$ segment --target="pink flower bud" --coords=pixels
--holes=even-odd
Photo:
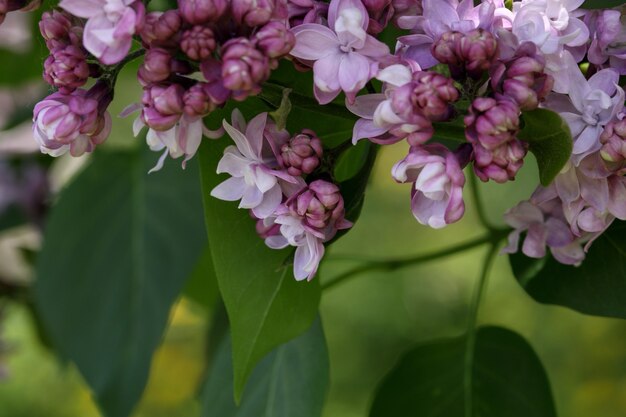
[[[287,201],[287,206],[293,214],[301,217],[305,227],[317,232],[324,237],[324,241],[330,240],[336,234],[337,230],[348,228],[352,225],[344,219],[344,202],[338,186],[332,183],[322,180],[316,180]]]
[[[44,63],[44,79],[51,85],[58,88],[62,92],[68,94],[75,89],[85,84],[88,79],[90,72],[86,59],[86,54],[80,47],[69,45],[64,47],[60,47],[52,51],[52,54],[48,57]]]
[[[504,99],[497,100],[492,98],[480,97],[475,99],[469,109],[468,115],[465,116],[464,120],[466,128],[465,133],[466,137],[472,144],[477,143],[489,150],[494,149],[505,143],[514,139],[519,131],[519,108],[514,102]]]
[[[184,106],[183,97],[184,89],[180,84],[164,85],[155,84],[150,86],[145,87],[142,99],[143,109],[141,117],[145,124],[152,129],[159,131],[165,131],[173,127],[178,121],[183,112]]]
[[[600,150],[600,154],[603,160],[607,162],[608,167],[613,170],[623,168],[626,163],[626,119],[618,121],[612,121],[605,126],[600,138],[600,142],[603,146]]]
[[[259,26],[263,25],[270,21],[274,12],[275,5],[274,0],[231,0],[231,7],[234,20],[239,25],[244,24],[250,27]]]
[[[224,104],[224,101],[217,101],[220,99],[214,96],[212,84],[205,82],[198,82],[186,91],[183,97],[184,105],[184,112],[190,116],[201,117],[205,116],[218,107]]]
[[[288,143],[284,144],[281,148],[281,153],[282,165],[286,168],[288,173],[294,176],[299,176],[303,174],[311,174],[319,165],[323,150],[321,141],[314,132],[308,129],[304,129],[301,133],[291,138]]]
[[[111,124],[110,115],[105,111],[112,98],[110,87],[103,83],[98,83],[88,91],[82,89],[78,89],[69,94],[58,92],[52,94],[36,105],[34,109],[34,117],[33,132],[42,152],[54,156],[59,156],[69,151],[72,156],[79,156],[87,152],[92,152],[95,146],[104,142],[110,132]]]
[[[437,73],[430,71],[419,71],[413,75],[414,81],[397,88],[393,93],[394,103],[394,108],[405,108],[408,103],[414,112],[419,112],[432,121],[442,121],[447,119],[451,113],[451,104],[459,99],[459,92],[454,86],[453,81],[449,78]],[[398,101],[401,97],[403,102]],[[409,103],[403,101],[407,99]]]
[[[260,85],[269,77],[270,71],[269,59],[263,53],[257,49],[251,41],[246,38],[234,38],[225,43],[222,47],[222,71],[223,83],[225,87],[233,92],[233,98],[237,100],[243,100],[249,95],[254,95],[259,93],[261,89]]]
[[[538,51],[536,45],[530,42],[526,42],[519,46],[514,56],[508,60],[494,65],[490,70],[492,88],[497,92],[515,101],[520,107],[520,109],[525,111],[535,109],[552,89],[555,80],[549,75],[544,72],[545,66],[545,59]]]
[[[527,152],[527,147],[526,143],[516,139],[513,139],[493,149],[487,149],[478,143],[474,144],[474,172],[482,181],[486,182],[491,179],[499,183],[503,183],[515,179],[516,174],[523,165],[523,160]]]
[[[208,95],[211,101],[218,106],[222,106],[231,97],[231,91],[224,86],[222,76],[222,66],[220,62],[216,60],[210,59],[211,60],[206,60],[201,63],[200,68],[207,84],[204,89],[204,93]]]
[[[366,7],[369,17],[369,23],[367,29],[368,33],[372,35],[376,35],[382,32],[390,21],[394,14],[394,9],[392,5],[392,0],[362,0],[363,5]]]
[[[202,61],[210,57],[216,47],[216,43],[213,32],[210,28],[197,25],[183,32],[182,38],[180,43],[180,47],[187,56],[193,60],[198,61]]]
[[[445,32],[433,45],[431,51],[434,57],[442,63],[448,64],[453,78],[461,78],[466,75],[470,76],[471,78],[478,79],[491,67],[497,52],[497,42],[495,38],[491,33],[481,29],[474,29],[467,33],[453,32]]]
[[[165,12],[151,12],[146,15],[145,23],[141,31],[140,36],[145,44],[152,47],[157,46],[168,48],[173,48],[177,46],[180,38],[180,29],[182,25],[182,21],[180,15],[177,10],[168,10]]]
[[[171,75],[172,59],[172,55],[167,50],[160,48],[150,48],[146,53],[143,64],[139,67],[138,75],[141,81],[145,83],[156,82],[160,82],[166,80]]]
[[[226,0],[178,0],[178,9],[183,19],[190,24],[195,25],[201,25],[207,23],[218,21],[226,11],[229,2]]]
[[[295,37],[287,28],[283,23],[276,21],[272,21],[261,28],[255,35],[255,37],[257,48],[264,52],[269,58],[279,58],[288,54],[295,44]]]
[[[68,45],[82,46],[82,38],[83,28],[81,24],[77,23],[75,18],[66,12],[57,10],[54,10],[43,13],[39,26],[41,34],[44,39],[49,50]]]

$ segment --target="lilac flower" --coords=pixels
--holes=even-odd
[[[334,184],[323,180],[316,180],[293,195],[283,204],[278,207],[276,211],[264,224],[267,231],[272,224],[280,225],[279,234],[271,234],[264,240],[268,246],[275,249],[280,249],[290,245],[296,247],[294,262],[294,275],[297,280],[312,279],[316,273],[320,262],[324,254],[324,243],[332,239],[339,230],[350,228],[352,223],[344,219],[344,203],[338,187]]]
[[[271,215],[282,202],[283,194],[280,181],[284,181],[294,184],[299,181],[280,168],[269,142],[265,137],[267,118],[267,113],[261,113],[251,120],[247,125],[238,111],[233,111],[233,125],[223,121],[224,128],[228,134],[235,142],[236,146],[230,146],[226,148],[217,168],[217,173],[228,173],[231,177],[217,186],[211,191],[211,195],[219,199],[230,201],[240,200],[239,208],[251,209],[257,218],[263,219]]]
[[[504,5],[504,1],[498,0],[488,0],[475,7],[472,0],[422,0],[423,15],[401,17],[398,22],[401,28],[413,30],[414,34],[403,36],[398,39],[402,46],[401,51],[403,57],[418,62],[422,68],[429,68],[439,63],[432,54],[431,47],[444,33],[452,31],[466,33],[476,29],[482,29],[493,33],[499,28],[506,27],[512,18],[512,14]]]
[[[62,93],[69,93],[87,82],[90,73],[84,50],[74,45],[69,45],[54,49],[51,54],[44,63],[44,79],[51,85],[58,88]]]
[[[616,121],[612,121],[606,125],[599,139],[602,146],[600,150],[600,154],[602,158],[608,166],[609,169],[619,172],[626,166],[626,119]]]
[[[230,0],[233,18],[238,25],[244,24],[251,27],[260,26],[265,24],[270,21],[274,14],[276,5],[275,4],[275,0]]]
[[[111,91],[101,83],[97,84],[89,90],[78,89],[69,94],[58,92],[52,94],[37,104],[34,109],[33,130],[35,139],[40,146],[41,152],[54,156],[59,156],[69,151],[72,156],[80,156],[85,153],[92,152],[96,146],[104,142],[110,133],[111,125],[111,119],[106,109],[111,100]]]
[[[395,164],[392,170],[392,176],[400,183],[413,182],[411,193],[411,206],[413,214],[419,223],[435,228],[440,228],[457,221],[463,216],[465,207],[462,195],[465,178],[461,167],[467,163],[467,150],[463,149],[458,156],[440,144],[431,144],[411,147],[408,155],[402,160]]]
[[[155,47],[174,48],[178,45],[180,38],[180,29],[182,25],[182,20],[178,10],[168,10],[164,12],[154,11],[146,14],[145,21],[140,33],[143,43],[150,47]]]
[[[354,104],[347,103],[348,110],[361,117],[356,123],[353,130],[353,144],[363,138],[369,138],[373,143],[386,144],[394,143],[406,138],[411,145],[423,144],[432,137],[433,131],[432,123],[423,113],[419,106],[422,101],[421,94],[427,92],[422,90],[425,86],[419,87],[419,83],[415,84],[411,81],[416,77],[422,81],[434,81],[431,77],[421,77],[418,64],[407,60],[406,65],[397,64],[392,65],[380,71],[377,78],[385,83],[383,88],[384,94],[369,94],[356,97]],[[440,98],[448,96],[447,88],[444,84],[442,89]],[[433,87],[438,90],[437,83],[433,82]]]
[[[204,26],[193,26],[192,28],[183,32],[181,41],[180,42],[180,47],[189,58],[196,61],[202,61],[210,57],[217,46],[213,31],[209,28]]]
[[[83,25],[75,21],[79,20],[64,11],[57,10],[54,10],[43,13],[39,26],[42,37],[45,39],[46,45],[50,51],[60,47],[71,45],[82,47],[81,43],[83,32]]]
[[[445,32],[432,46],[432,55],[440,62],[448,65],[452,76],[456,79],[462,79],[467,75],[475,79],[481,78],[484,72],[490,68],[496,56],[497,50],[497,42],[495,38],[491,33],[481,29],[475,29],[466,33],[454,32]]]
[[[344,91],[350,102],[354,101],[357,92],[363,88],[368,81],[377,74],[379,61],[389,56],[389,50],[386,45],[366,33],[369,21],[368,13],[360,0],[332,0],[329,7],[328,18],[328,27],[319,24],[311,23],[303,24],[292,29],[297,41],[291,52],[292,56],[312,63],[314,74],[314,93],[320,104],[327,104],[337,96],[340,91]]]
[[[574,142],[572,160],[577,166],[585,156],[598,151],[601,147],[599,138],[605,125],[611,121],[624,108],[624,90],[618,86],[619,74],[611,69],[602,70],[593,75],[589,80],[585,79],[571,57],[569,65],[570,90],[568,93],[569,101],[562,96],[555,95],[549,96],[546,102],[547,107],[560,113],[569,126]]]
[[[588,56],[589,62],[600,68],[610,67],[616,70],[622,75],[626,74],[626,26],[622,20],[622,12],[619,10],[602,10],[598,11],[588,11],[583,19],[591,31],[591,44],[589,45]]]
[[[283,23],[276,21],[272,21],[265,25],[254,35],[256,42],[256,46],[269,57],[274,59],[286,56],[291,50],[295,44],[295,37],[287,28]]]
[[[257,95],[261,90],[261,84],[269,78],[270,72],[270,62],[267,56],[255,46],[254,42],[244,37],[230,39],[222,47],[222,72],[223,84],[227,89],[231,90],[235,100],[242,101],[246,99],[249,95]]]
[[[200,25],[211,22],[216,22],[225,12],[228,7],[230,2],[226,0],[178,0],[178,8],[182,17],[187,22],[193,25]]]
[[[535,258],[543,258],[546,253],[546,245],[554,257],[561,263],[571,265],[578,265],[585,257],[582,244],[593,237],[589,235],[583,238],[577,237],[572,233],[564,217],[560,200],[552,192],[541,189],[534,193],[529,201],[524,201],[505,213],[505,221],[515,229],[509,236],[507,245],[501,252],[506,253],[515,253],[518,249],[521,233],[527,232],[522,247],[522,252],[527,256]]]
[[[287,0],[288,19],[291,27],[295,27],[305,23],[312,23],[323,24],[327,15],[329,6],[326,2],[315,0]]]
[[[323,153],[322,142],[312,130],[304,129],[301,133],[296,135],[281,147],[280,162],[286,168],[288,173],[295,176],[299,176],[303,174],[310,174],[319,166],[321,157]]]
[[[363,3],[370,17],[368,27],[368,33],[375,36],[382,32],[394,15],[394,9],[392,0],[362,0]]]
[[[75,16],[88,19],[84,29],[83,42],[86,49],[103,63],[107,65],[116,64],[126,57],[131,47],[133,35],[139,32],[143,24],[145,8],[141,1],[129,0],[61,0],[59,6]]]

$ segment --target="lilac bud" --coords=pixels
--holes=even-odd
[[[367,30],[371,35],[377,35],[383,31],[394,14],[394,9],[392,4],[392,0],[362,0],[363,5],[366,7],[369,17],[369,22]]]
[[[216,46],[215,38],[212,30],[207,27],[197,25],[183,32],[182,38],[180,43],[180,47],[187,56],[193,60],[198,61],[202,61],[210,57]]]
[[[141,81],[145,83],[156,82],[160,82],[166,80],[171,75],[172,59],[172,55],[167,50],[160,48],[150,48],[146,53],[144,60],[138,71],[138,75]]]
[[[393,19],[395,24],[399,27],[405,29],[410,29],[413,27],[404,27],[407,26],[401,23],[403,17],[407,17],[422,16],[423,12],[422,0],[392,0],[392,6],[394,10],[394,14]]]
[[[319,165],[323,150],[321,141],[312,130],[304,129],[301,133],[291,138],[288,143],[284,144],[281,148],[281,157],[282,165],[286,168],[288,173],[294,176],[299,176],[303,174],[311,174]]]
[[[466,128],[465,135],[469,142],[473,144],[478,143],[488,150],[492,150],[509,141],[514,140],[519,130],[519,108],[514,102],[504,99],[497,100],[492,98],[480,97],[475,99],[469,109],[468,115],[465,116],[464,120]]]
[[[408,97],[414,111],[418,111],[431,121],[442,121],[447,119],[451,113],[451,103],[456,102],[459,97],[459,93],[451,79],[440,74],[430,71],[421,71],[414,74],[414,81],[400,87],[396,90],[402,90],[394,93],[393,97]],[[394,107],[401,108],[406,104],[398,102],[394,102]]]
[[[184,112],[190,116],[200,117],[205,116],[216,108],[224,103],[224,101],[218,102],[213,96],[211,83],[199,82],[195,84],[185,92],[183,97],[184,107]]]
[[[177,10],[169,10],[165,12],[151,12],[146,15],[145,22],[140,34],[143,41],[147,46],[158,46],[172,48],[177,47],[180,36],[180,29],[182,25],[182,21],[180,15]]]
[[[201,25],[206,23],[215,22],[225,13],[229,3],[227,0],[178,0],[178,9],[183,19],[190,24],[195,25]]]
[[[492,88],[497,92],[515,101],[520,107],[520,109],[525,111],[535,109],[552,89],[554,82],[554,78],[544,72],[545,66],[545,59],[537,50],[536,46],[531,42],[524,42],[517,50],[514,56],[510,59],[493,66],[490,70]]]
[[[600,150],[600,154],[603,160],[609,163],[611,169],[623,167],[626,163],[626,119],[616,121],[612,121],[605,126],[600,138],[600,142],[603,146]]]
[[[465,74],[475,79],[480,78],[485,70],[486,71],[491,67],[497,52],[497,42],[495,38],[491,33],[481,29],[474,29],[467,33],[453,32],[446,32],[433,45],[431,51],[434,57],[442,63],[448,64],[453,77],[458,78],[462,78]]]
[[[283,23],[276,21],[272,21],[264,26],[255,34],[256,44],[258,48],[271,58],[279,58],[288,54],[295,44],[295,37],[287,28]]]
[[[261,89],[260,85],[269,77],[270,71],[270,66],[269,59],[262,52],[257,49],[251,41],[245,38],[236,38],[230,40],[223,45],[222,50],[222,74],[224,86],[233,92],[233,98],[237,100],[243,100],[249,95],[258,94]]]
[[[52,54],[48,57],[44,63],[44,78],[46,82],[53,86],[58,88],[62,92],[68,94],[75,89],[85,84],[88,79],[90,72],[86,59],[86,54],[81,48],[71,45],[58,48],[52,51]]]
[[[280,224],[274,222],[272,216],[265,219],[260,219],[257,217],[251,209],[249,213],[252,218],[256,221],[255,226],[256,231],[260,238],[265,239],[271,236],[280,236]]]
[[[206,81],[206,85],[204,89],[204,93],[207,94],[211,101],[218,106],[222,106],[231,97],[231,91],[224,86],[222,76],[222,66],[219,61],[211,59],[212,60],[206,60],[201,63],[200,68]]]
[[[184,88],[178,84],[173,84],[168,86],[157,84],[145,87],[142,99],[143,109],[141,117],[145,124],[151,128],[158,131],[166,131],[173,127],[178,121],[184,110],[184,104],[183,100]]]
[[[83,30],[82,25],[75,23],[75,19],[69,14],[63,11],[53,10],[43,13],[39,26],[41,34],[44,39],[49,50],[68,45],[82,46],[82,34]]]
[[[515,179],[515,175],[523,165],[523,160],[527,152],[527,148],[526,143],[517,139],[513,139],[493,149],[488,149],[477,143],[474,144],[474,171],[479,178],[486,183],[490,178],[498,183],[502,183]]]
[[[344,202],[338,186],[324,180],[316,180],[287,201],[287,206],[294,214],[303,218],[303,222],[305,226],[324,235],[326,241],[330,239],[336,234],[337,229],[349,227],[344,217]]]
[[[89,91],[78,89],[69,94],[58,92],[52,94],[36,105],[34,109],[34,117],[33,132],[42,152],[54,156],[62,155],[69,150],[72,156],[79,156],[86,152],[92,152],[95,146],[105,141],[111,129],[111,121],[106,109],[111,100],[112,94],[109,84],[98,82]]]
[[[250,27],[260,26],[269,22],[274,12],[275,5],[274,0],[231,0],[231,7],[233,18],[238,25],[244,24]]]

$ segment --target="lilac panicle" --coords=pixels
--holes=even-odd
[[[74,45],[69,45],[54,49],[51,54],[44,63],[44,79],[51,85],[58,88],[62,93],[69,93],[87,82],[90,73],[84,50]]]
[[[288,173],[295,176],[312,173],[319,165],[323,153],[322,142],[312,130],[304,129],[301,133],[294,136],[288,142],[281,147],[281,159],[282,165],[286,168]]]
[[[178,0],[178,9],[183,19],[188,23],[194,25],[200,25],[212,22],[217,22],[224,14],[230,3],[226,0]]]
[[[261,84],[269,77],[270,71],[270,65],[268,57],[261,52],[249,39],[241,37],[232,39],[226,42],[222,47],[222,71],[223,83],[225,87],[233,92],[233,99],[242,101],[250,95],[258,94],[261,90]]]
[[[197,25],[183,32],[181,41],[180,42],[180,47],[189,58],[196,61],[202,61],[210,57],[216,47],[216,41],[213,31],[207,27]]]

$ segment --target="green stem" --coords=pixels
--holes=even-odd
[[[470,187],[472,196],[477,213],[479,221],[487,230],[492,231],[499,230],[491,224],[488,219],[485,208],[482,201],[478,187],[477,176],[470,172]]]
[[[467,335],[464,362],[464,375],[465,417],[471,417],[473,408],[472,397],[473,392],[472,381],[474,357],[476,344],[477,326],[476,327],[479,309],[482,300],[487,286],[488,277],[499,246],[499,241],[492,241],[484,261],[480,277],[476,285],[470,306],[467,328]]]
[[[502,238],[502,231],[496,231],[470,241],[444,249],[444,250],[432,253],[410,257],[396,258],[370,261],[366,264],[355,267],[339,275],[335,278],[323,284],[321,288],[325,291],[362,273],[377,270],[381,270],[392,271],[397,269],[422,263],[442,258],[474,248],[490,242],[494,244]]]

